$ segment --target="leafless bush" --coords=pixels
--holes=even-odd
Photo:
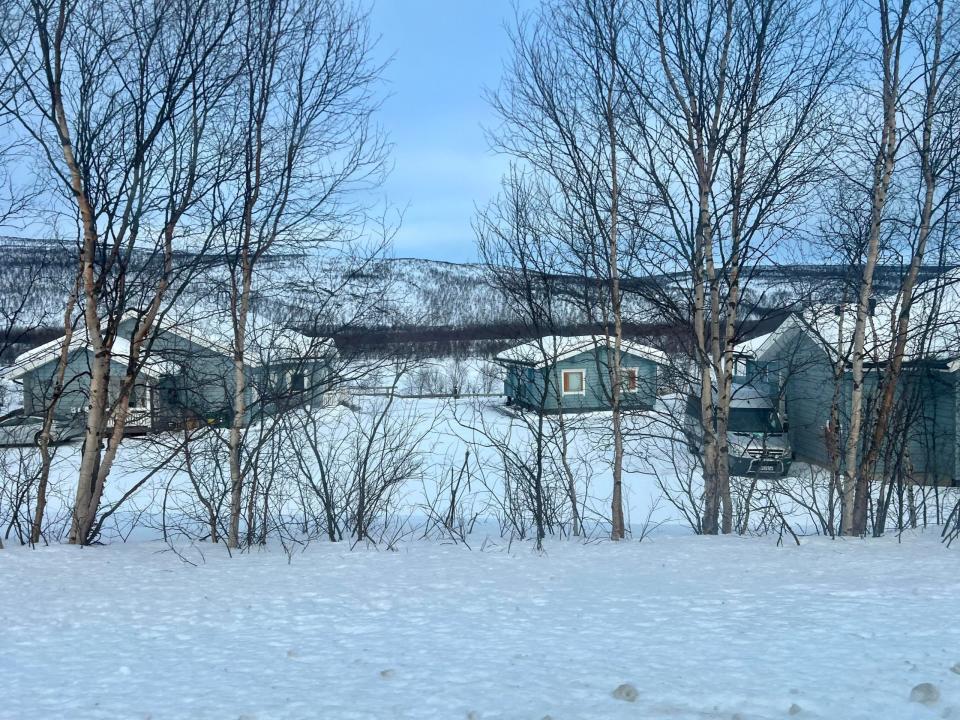
[[[580,535],[583,531],[587,495],[579,490],[589,486],[592,473],[571,439],[574,433],[569,418],[530,411],[493,408],[483,401],[457,406],[455,414],[459,430],[466,432],[465,444],[477,458],[477,481],[486,494],[489,511],[498,522],[501,534],[522,539],[533,537],[539,548],[547,535]],[[501,416],[494,419],[487,415],[491,410]]]
[[[3,541],[13,540],[22,544],[57,541],[65,537],[70,519],[70,494],[61,482],[52,483],[47,492],[47,501],[40,513],[38,538],[33,540],[33,528],[37,518],[37,479],[40,473],[40,458],[35,447],[11,447],[0,449],[0,533]],[[58,453],[61,448],[51,448],[53,459],[52,468],[57,477],[72,472],[73,466],[63,458],[66,452]]]
[[[432,487],[428,488],[428,481],[424,480],[423,487],[424,501],[419,508],[426,515],[421,537],[426,538],[446,538],[466,544],[483,509],[478,509],[479,498],[475,490],[477,483],[470,450],[465,449],[462,463],[453,463],[437,472]]]

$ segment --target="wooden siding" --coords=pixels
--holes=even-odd
[[[90,367],[92,356],[89,349],[76,349],[69,354],[65,374],[64,391],[57,405],[55,416],[58,420],[69,419],[78,412],[85,412],[89,404],[89,391]],[[39,416],[45,413],[52,398],[53,386],[59,359],[53,359],[26,373],[22,378],[24,398],[24,413],[28,415]],[[111,371],[109,398],[115,398],[119,387],[119,383],[126,371],[126,363],[111,361]]]
[[[235,384],[232,359],[174,333],[162,332],[156,337],[151,347],[151,357],[172,363],[171,372],[158,379],[140,378],[152,395],[151,425],[158,429],[177,427],[189,417],[227,422],[232,419],[232,401]],[[323,398],[330,369],[322,359],[247,368],[246,404],[248,422],[259,413],[273,413],[283,408],[312,403]],[[57,407],[57,419],[66,419],[89,405],[90,354],[88,348],[71,352],[66,373],[65,391]],[[51,360],[23,376],[24,404],[25,414],[42,415],[50,399],[58,359]],[[298,371],[306,377],[305,391],[290,393],[288,387],[279,387]],[[111,386],[114,396],[127,364],[114,361],[111,365]]]
[[[221,417],[229,414],[235,385],[233,362],[231,357],[221,354],[172,332],[160,332],[151,345],[151,355],[178,366],[176,372],[172,373],[175,380],[165,379],[161,414],[171,412],[176,416],[182,415],[182,411],[186,410],[199,416]],[[252,396],[248,388],[246,401],[249,405]]]
[[[829,421],[835,384],[833,380],[834,370],[827,353],[806,334],[798,333],[772,365],[773,377],[780,382],[783,406],[789,426],[788,434],[791,446],[799,459],[824,466],[829,463],[829,454],[827,450],[826,431]]]
[[[907,421],[913,430],[909,436],[909,459],[914,469],[932,481],[940,483],[950,481],[957,477],[956,470],[957,445],[955,404],[957,391],[957,374],[924,368],[909,369],[905,374],[905,393],[904,404],[896,419]]]
[[[919,479],[946,483],[957,477],[960,470],[956,435],[958,408],[958,375],[931,367],[917,366],[904,369],[896,400],[898,407],[893,419],[906,433],[906,454],[897,449],[889,456],[900,461],[908,461],[911,472]],[[829,466],[826,431],[834,396],[834,368],[824,349],[807,334],[798,332],[762,359],[769,379],[778,379],[788,421],[790,442],[799,459],[824,467]],[[840,386],[839,408],[842,428],[849,427],[852,380],[850,372],[846,369]],[[864,404],[868,409],[876,396],[878,374],[876,370],[867,370],[864,383]]]
[[[515,405],[547,413],[608,410],[611,406],[609,374],[605,349],[599,348],[586,351],[545,368],[537,368],[516,364],[509,364],[503,390]],[[656,401],[658,369],[657,364],[648,359],[624,353],[621,364],[624,369],[636,368],[638,372],[637,390],[623,393],[623,405],[625,409],[643,410],[652,408]],[[582,370],[584,374],[584,393],[562,393],[562,373],[571,370]]]

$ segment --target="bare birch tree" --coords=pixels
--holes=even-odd
[[[734,529],[726,431],[733,388],[734,348],[743,316],[742,295],[754,269],[762,262],[776,261],[787,241],[803,235],[812,190],[825,176],[834,127],[830,111],[847,68],[849,53],[846,41],[850,10],[846,4],[831,9],[813,2],[761,0],[688,0],[672,3],[638,3],[631,17],[638,38],[636,55],[624,57],[622,75],[630,90],[633,142],[622,144],[651,200],[629,219],[647,240],[636,245],[642,268],[663,273],[667,283],[651,284],[652,292],[642,293],[651,306],[692,330],[693,383],[700,399],[704,489],[702,529],[707,535]]]
[[[873,290],[874,275],[879,257],[882,221],[895,166],[899,144],[899,106],[901,91],[901,69],[903,44],[911,1],[907,0],[891,3],[886,0],[880,0],[878,6],[879,33],[878,55],[881,85],[880,98],[882,109],[879,137],[873,162],[870,190],[870,213],[862,276],[857,293],[851,359],[852,388],[850,402],[850,421],[844,450],[845,462],[841,524],[845,535],[858,535],[858,523],[856,517],[856,497],[858,493],[865,499],[867,479],[858,477],[861,430],[864,401],[864,371],[866,332]]]
[[[520,18],[513,34],[513,59],[503,86],[491,101],[504,122],[493,139],[496,148],[516,158],[522,169],[534,171],[549,195],[563,241],[557,250],[568,257],[569,266],[580,270],[587,286],[602,288],[602,293],[587,293],[582,311],[585,322],[600,321],[606,337],[613,444],[611,503],[611,537],[618,540],[625,536],[622,492],[624,451],[621,402],[622,378],[620,355],[623,330],[621,276],[624,238],[620,222],[620,203],[627,180],[621,164],[623,89],[619,76],[627,0],[589,0],[585,2],[560,1],[547,3],[537,14]]]
[[[228,290],[234,340],[233,408],[229,442],[231,483],[230,514],[227,542],[232,548],[239,545],[244,489],[241,455],[243,431],[248,419],[248,391],[245,364],[247,323],[254,299],[258,264],[272,251],[291,244],[303,248],[336,241],[350,224],[362,219],[363,206],[348,199],[348,191],[377,183],[383,169],[384,143],[370,117],[377,106],[373,89],[381,68],[371,58],[372,44],[366,13],[347,0],[244,0],[235,37],[244,61],[231,136],[239,151],[236,184],[220,189],[224,216],[223,250],[228,264]]]
[[[185,220],[216,174],[207,172],[219,162],[220,148],[211,152],[205,135],[209,117],[218,110],[229,85],[226,36],[236,16],[230,1],[165,2],[131,6],[120,3],[90,3],[77,0],[9,0],[3,16],[9,21],[0,41],[5,71],[14,78],[0,101],[3,112],[14,119],[49,171],[51,190],[61,196],[78,227],[78,289],[75,302],[83,318],[82,333],[92,355],[86,423],[70,541],[86,544],[123,433],[132,389],[176,275],[174,251]],[[128,352],[118,355],[113,352],[121,320],[129,309],[138,310]],[[125,366],[115,393],[111,391],[111,362]],[[73,315],[66,311],[64,330],[70,335]],[[153,258],[152,262],[137,264],[138,254]]]
[[[869,503],[884,447],[891,441],[890,430],[898,400],[905,360],[923,351],[918,328],[941,327],[936,317],[929,317],[931,302],[916,312],[918,284],[934,236],[934,255],[942,266],[944,256],[955,257],[952,223],[946,213],[955,201],[957,192],[957,154],[951,134],[958,90],[958,47],[955,37],[958,19],[956,9],[940,0],[924,5],[880,3],[878,9],[880,31],[876,53],[879,62],[881,123],[869,191],[869,217],[854,328],[851,370],[853,378],[849,432],[846,439],[843,515],[841,523],[847,535],[861,535],[867,532]],[[877,264],[891,255],[891,249],[906,267],[891,308],[890,333],[884,332],[878,360],[877,397],[872,400],[872,411],[867,414],[864,389],[871,302],[874,296],[874,274]],[[899,194],[915,195],[917,201],[903,211],[895,198]],[[884,235],[895,239],[884,247]]]

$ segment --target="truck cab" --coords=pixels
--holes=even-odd
[[[730,474],[734,476],[780,478],[788,476],[793,458],[793,453],[787,433],[788,426],[786,418],[780,410],[776,396],[767,389],[750,384],[735,384],[732,393],[726,438],[727,442]],[[687,437],[693,452],[702,451],[703,437],[699,393],[692,393],[688,398],[685,422]]]

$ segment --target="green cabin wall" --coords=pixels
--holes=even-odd
[[[922,473],[929,481],[948,482],[958,477],[956,470],[957,448],[956,417],[957,373],[924,368],[909,368],[904,374],[906,401],[894,420],[906,416],[913,430],[909,435],[909,450],[911,463],[916,471]]]
[[[549,413],[609,410],[611,406],[609,374],[605,348],[587,350],[545,368],[536,368],[525,365],[509,363],[504,384],[504,392],[514,404],[528,409]],[[657,394],[658,365],[648,359],[623,352],[621,363],[623,368],[638,368],[638,386],[636,392],[624,392],[622,402],[625,409],[648,410],[654,406]],[[562,394],[562,374],[563,370],[583,370],[585,374],[584,394]]]
[[[144,392],[151,392],[153,426],[158,429],[177,426],[190,416],[228,422],[232,419],[232,401],[235,384],[232,358],[171,332],[161,332],[155,338],[150,348],[151,357],[176,364],[178,371],[155,378],[140,377]],[[270,414],[287,407],[311,403],[322,398],[329,376],[329,365],[322,359],[278,363],[246,368],[245,398],[247,421],[255,419],[258,414]],[[90,350],[83,347],[70,353],[65,376],[65,391],[57,406],[56,417],[64,420],[89,406]],[[29,415],[41,415],[49,403],[58,362],[55,357],[23,376],[24,412]],[[306,389],[291,396],[283,382],[289,382],[291,372],[307,376]],[[120,379],[126,371],[126,363],[111,361],[111,387],[118,387]],[[128,320],[120,325],[120,333],[132,333],[132,321]]]
[[[835,390],[834,367],[824,349],[807,334],[798,331],[780,343],[776,349],[761,358],[769,378],[779,384],[783,406],[790,424],[789,439],[798,459],[824,467],[830,464],[825,431],[828,423]],[[903,369],[897,396],[898,408],[893,421],[907,423],[906,447],[913,474],[928,481],[946,482],[958,477],[960,470],[956,438],[958,407],[958,387],[957,374],[926,366],[916,366]],[[841,383],[839,408],[842,428],[849,427],[852,387],[851,371],[846,369]],[[878,372],[868,369],[864,381],[864,403],[867,408],[876,398]],[[899,457],[904,454],[897,452],[890,457]]]
[[[159,384],[161,388],[158,414],[162,423],[181,421],[185,410],[200,417],[218,418],[225,421],[231,415],[232,399],[235,385],[233,363],[231,358],[174,333],[162,332],[156,336],[151,347],[152,356],[177,364],[180,371],[161,379]],[[248,387],[245,398],[248,406],[253,397]],[[253,374],[247,369],[248,384]]]
[[[797,333],[782,353],[777,356],[769,365],[772,375],[769,379],[779,387],[782,406],[789,424],[788,436],[792,447],[798,459],[811,463],[824,466],[830,463],[825,431],[829,422],[835,384],[833,378],[834,369],[825,351],[806,334]]]
[[[89,404],[92,352],[85,347],[70,351],[64,376],[64,386],[63,393],[57,405],[54,416],[58,420],[66,420],[72,417],[78,412],[85,412]],[[44,415],[52,399],[53,389],[58,367],[58,359],[51,360],[26,373],[21,379],[23,389],[24,411],[25,415],[38,416]],[[110,391],[108,396],[111,400],[117,396],[121,378],[126,374],[126,364],[112,360],[110,368]],[[146,382],[138,382],[139,392],[149,392],[149,387]]]
[[[256,400],[249,408],[251,416],[275,413],[290,407],[309,404],[319,401],[327,390],[327,384],[331,375],[331,369],[325,361],[318,359],[276,362],[259,366],[253,370],[249,388]],[[291,390],[295,374],[302,376],[303,390]]]

